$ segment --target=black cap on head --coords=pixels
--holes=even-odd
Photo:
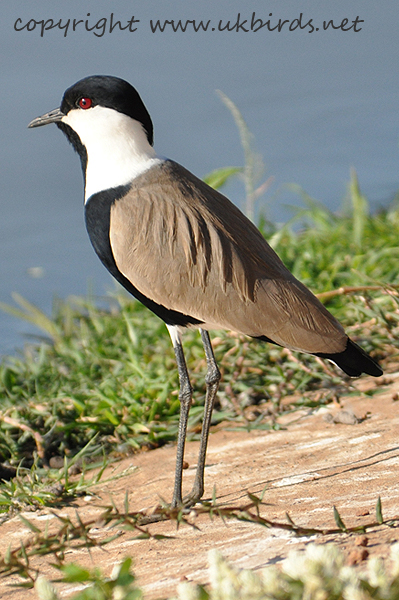
[[[113,109],[138,121],[142,124],[146,132],[149,143],[153,146],[153,126],[150,116],[141,99],[137,91],[126,81],[116,77],[110,76],[99,75],[95,76],[90,76],[79,81],[65,91],[60,109],[65,115],[73,108],[77,108],[79,100],[83,98],[90,98],[92,102],[92,107],[98,105]]]

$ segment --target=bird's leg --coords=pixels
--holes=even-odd
[[[179,392],[180,408],[180,413],[177,448],[176,459],[175,480],[172,501],[171,505],[173,508],[182,505],[182,477],[184,452],[189,411],[192,399],[192,389],[189,378],[179,330],[173,326],[168,326],[174,348],[179,376],[180,388]]]
[[[199,454],[194,484],[191,492],[183,500],[183,505],[188,506],[195,504],[202,496],[204,491],[204,473],[206,453],[212,414],[215,399],[218,389],[221,376],[214,355],[209,335],[206,330],[200,329],[201,336],[207,361],[207,372],[205,380],[206,384],[206,393],[203,422],[201,434]]]

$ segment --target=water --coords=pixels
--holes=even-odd
[[[138,88],[154,121],[156,151],[177,160],[201,177],[216,167],[242,164],[242,152],[232,117],[214,92],[219,88],[238,105],[255,137],[256,145],[268,168],[264,176],[274,175],[274,184],[260,206],[275,221],[287,220],[291,214],[284,204],[300,204],[300,198],[291,195],[284,184],[295,182],[334,211],[339,207],[352,166],[356,167],[361,185],[374,208],[387,205],[399,188],[398,165],[398,85],[397,68],[399,44],[397,30],[399,7],[397,0],[385,0],[377,4],[371,0],[344,1],[304,0],[299,8],[297,0],[243,3],[235,0],[212,2],[177,1],[168,6],[160,0],[134,3],[123,0],[115,4],[108,1],[61,3],[39,0],[30,6],[20,0],[3,6],[0,27],[1,70],[0,121],[1,218],[0,227],[0,301],[12,303],[11,293],[15,291],[48,312],[54,296],[84,295],[90,285],[98,295],[115,288],[113,282],[92,251],[84,228],[82,204],[82,178],[79,161],[55,126],[30,131],[25,127],[33,117],[58,106],[64,89],[85,75],[102,73],[122,76]],[[358,16],[364,21],[361,32],[332,30],[308,33],[309,27],[290,32],[284,25],[281,32],[217,31],[219,20],[233,28],[238,16],[250,22],[253,13],[265,22],[272,12],[271,27],[281,18],[291,21],[303,13],[302,25],[312,18],[315,25],[331,19],[337,24],[347,17],[350,24]],[[40,29],[16,32],[12,26],[19,17],[19,28],[30,20],[88,19],[89,29],[105,17],[109,20],[111,13],[126,24],[133,15],[137,21],[137,32],[116,31],[97,37],[81,24],[64,37],[61,29],[52,29],[40,37]],[[0,312],[0,353],[10,353],[24,342],[23,333],[38,332],[26,324]],[[185,33],[173,32],[169,25],[163,33],[151,33],[150,20],[210,20],[217,30],[195,33],[189,25]],[[243,189],[239,183],[229,185],[225,192],[241,207],[243,203]],[[31,268],[38,268],[43,277],[31,277]]]

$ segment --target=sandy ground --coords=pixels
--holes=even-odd
[[[284,416],[279,421],[284,428],[278,431],[250,431],[221,429],[211,434],[207,458],[205,498],[210,498],[215,485],[218,502],[229,505],[246,504],[248,491],[259,495],[266,487],[261,515],[272,520],[285,521],[286,510],[299,526],[334,529],[333,504],[337,507],[347,527],[374,521],[377,498],[381,496],[384,518],[399,517],[399,480],[397,470],[399,463],[399,401],[399,373],[393,373],[378,381],[378,392],[370,398],[359,393],[342,399],[341,406],[352,411],[361,421],[355,424],[334,423],[331,419],[341,410],[337,404],[313,412],[304,410]],[[113,566],[127,556],[133,557],[135,572],[148,600],[171,596],[181,580],[207,583],[207,551],[215,547],[238,566],[257,569],[281,561],[292,548],[301,549],[310,541],[335,541],[343,548],[350,562],[356,561],[359,540],[355,535],[343,534],[309,538],[297,537],[289,532],[236,521],[226,522],[203,515],[194,521],[198,529],[183,525],[177,530],[174,522],[155,523],[148,526],[150,533],[174,536],[168,539],[135,540],[136,533],[130,530],[102,549],[67,551],[66,559],[90,566],[100,566],[107,575],[111,573]],[[102,507],[110,504],[110,497],[122,511],[126,489],[129,493],[130,510],[152,509],[161,497],[170,499],[174,472],[175,446],[170,446],[136,455],[110,466],[104,477],[133,465],[137,468],[129,475],[100,486],[95,497],[90,500],[83,498],[56,512],[73,517],[77,509],[83,521],[102,513]],[[370,555],[388,556],[391,543],[399,540],[399,529],[381,526],[367,532],[367,550]],[[2,554],[11,542],[12,549],[32,535],[17,516],[1,525],[0,548]],[[12,600],[36,598],[36,593],[8,587],[20,580],[16,575],[0,580],[0,597]],[[198,442],[187,444],[186,457],[189,466],[185,472],[184,487],[189,491],[194,475]],[[46,510],[23,514],[42,530],[48,520],[50,529],[58,526],[58,521]],[[57,572],[51,566],[52,556],[32,560],[49,577],[57,577]],[[377,381],[364,378],[354,383],[359,390],[376,388]],[[100,525],[95,534],[107,538],[112,531]],[[71,592],[59,588],[63,596]]]

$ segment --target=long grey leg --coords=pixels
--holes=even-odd
[[[201,336],[207,361],[207,372],[205,380],[206,384],[206,393],[203,422],[201,434],[200,445],[196,474],[194,484],[192,490],[189,495],[184,498],[183,504],[187,506],[194,504],[201,498],[204,492],[204,473],[206,453],[212,414],[216,395],[221,377],[214,355],[209,335],[206,330],[200,329]]]
[[[167,326],[171,337],[174,348],[179,376],[180,388],[179,392],[180,408],[180,413],[177,448],[176,458],[175,479],[174,488],[171,507],[182,506],[182,481],[183,461],[188,419],[189,411],[192,399],[192,388],[190,382],[183,350],[180,333],[177,327],[173,326]]]

